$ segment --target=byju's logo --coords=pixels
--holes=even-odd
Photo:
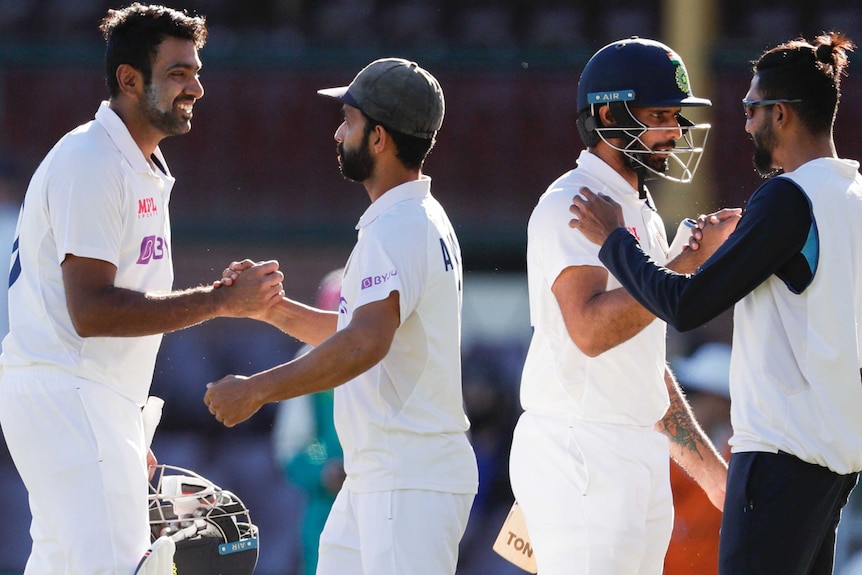
[[[397,275],[397,270],[393,270],[382,275],[376,275],[367,277],[362,280],[361,285],[362,290],[378,285],[385,283],[390,279]]]
[[[159,260],[165,258],[167,247],[165,240],[163,238],[156,236],[147,236],[143,238],[141,245],[139,258],[136,263],[139,264],[145,265],[149,263],[153,260]]]
[[[151,217],[157,215],[158,209],[154,198],[150,197],[149,198],[139,199],[138,202],[138,218],[142,218]]]

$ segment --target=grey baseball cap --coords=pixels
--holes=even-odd
[[[399,58],[377,59],[362,69],[348,86],[318,90],[319,94],[333,98],[360,110],[372,119],[395,131],[423,139],[431,139],[441,127],[445,110],[444,96],[439,83],[432,75],[414,62]]]

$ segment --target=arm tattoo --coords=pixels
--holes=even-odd
[[[699,448],[699,435],[697,425],[693,419],[687,405],[677,396],[671,396],[671,404],[667,412],[659,424],[661,430],[669,439],[683,448],[694,453],[703,461],[704,457]]]

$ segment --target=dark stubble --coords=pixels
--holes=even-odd
[[[766,178],[773,176],[781,170],[773,167],[773,151],[776,139],[771,122],[765,120],[762,125],[752,136],[752,140],[754,145],[753,162],[756,170],[761,177]]]
[[[159,108],[158,95],[155,88],[151,83],[146,86],[146,99],[143,105],[143,114],[151,124],[166,136],[172,136],[184,134],[189,132],[191,127],[189,121],[179,115],[172,103],[170,110],[164,111]],[[193,98],[187,97],[178,97],[173,103],[184,100],[194,100]]]

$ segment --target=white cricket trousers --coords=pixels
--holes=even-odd
[[[464,533],[474,498],[473,494],[460,494],[421,490],[400,490],[366,493],[354,493],[343,487],[337,495],[320,537],[317,575],[454,575],[457,563],[459,542]]]
[[[588,422],[565,416],[528,412],[522,414],[515,429],[510,459],[510,479],[514,494],[524,514],[527,528],[540,575],[660,575],[673,526],[673,509],[669,475],[669,450],[667,438],[653,429]]]
[[[148,492],[146,456],[140,406],[102,385],[75,377],[52,367],[5,368],[0,384],[0,421],[14,463],[28,491],[32,520],[30,533],[34,543],[23,575],[131,575],[149,545],[147,500]]]

